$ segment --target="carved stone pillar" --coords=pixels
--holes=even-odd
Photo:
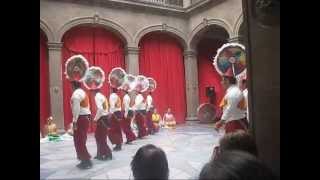
[[[50,92],[51,114],[53,118],[53,119],[56,124],[59,131],[62,132],[64,131],[64,122],[63,101],[63,95],[62,76],[61,55],[61,53],[62,43],[54,43],[48,42],[49,67],[49,86]]]
[[[186,50],[184,53],[185,76],[186,86],[186,91],[187,111],[187,120],[197,120],[197,108],[199,105],[198,85],[198,70],[196,52],[193,50]]]
[[[125,51],[125,56],[126,72],[127,72],[134,75],[138,75],[139,73],[139,48],[137,47],[127,47]]]

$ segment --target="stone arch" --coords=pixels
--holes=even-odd
[[[188,44],[190,49],[195,49],[197,44],[199,41],[199,34],[210,27],[215,26],[216,26],[225,30],[228,35],[228,38],[232,37],[233,32],[231,27],[228,23],[221,19],[204,19],[203,22],[199,23],[191,32],[189,37]]]
[[[147,34],[153,32],[163,32],[168,34],[172,36],[177,39],[182,46],[184,50],[187,49],[187,35],[185,34],[181,31],[176,28],[169,26],[166,24],[157,24],[159,25],[154,25],[146,27],[137,32],[135,36],[134,37],[134,46],[137,47],[138,47],[140,40]]]
[[[104,27],[105,29],[114,33],[119,37],[124,44],[128,46],[132,45],[132,38],[130,34],[120,25],[107,19],[101,18],[99,16],[95,15],[96,16],[88,17],[82,17],[73,19],[69,21],[60,28],[58,32],[57,38],[58,42],[61,42],[64,34],[70,29],[79,25],[98,25]]]
[[[48,42],[53,42],[55,38],[54,35],[54,34],[49,25],[44,20],[40,19],[40,29],[43,31],[47,38]]]
[[[237,37],[239,36],[240,28],[243,23],[243,14],[241,11],[241,13],[237,19],[233,29],[233,34],[236,38]]]

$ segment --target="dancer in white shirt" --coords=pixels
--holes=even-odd
[[[94,159],[103,160],[107,160],[112,159],[112,153],[107,143],[107,129],[110,125],[109,124],[108,113],[109,115],[109,104],[107,99],[100,91],[100,89],[103,85],[104,80],[105,82],[105,76],[104,71],[99,67],[93,66],[89,68],[88,72],[84,81],[84,85],[92,92],[94,99],[95,97],[96,113],[94,118],[94,122],[95,122],[97,126],[96,127],[95,136],[97,147],[97,154]]]
[[[88,169],[92,167],[91,158],[86,146],[87,135],[87,131],[89,126],[89,122],[91,119],[91,113],[90,109],[89,98],[85,91],[81,87],[81,83],[85,77],[87,71],[89,66],[87,61],[84,57],[80,55],[76,55],[68,59],[66,63],[66,73],[67,79],[71,81],[73,92],[70,102],[71,106],[72,114],[73,118],[72,118],[74,133],[74,143],[78,159],[82,162],[76,166],[81,169]]]
[[[145,124],[146,109],[146,105],[145,100],[143,96],[139,90],[141,89],[137,88],[135,92],[137,93],[136,98],[135,96],[135,101],[134,108],[136,113],[135,114],[135,121],[138,127],[138,138],[141,138],[147,135],[146,122]]]
[[[245,98],[242,92],[238,86],[236,84],[236,79],[233,74],[231,67],[230,70],[232,71],[227,71],[222,78],[222,85],[226,90],[226,91],[225,95],[220,104],[220,106],[223,110],[223,113],[221,119],[216,125],[218,129],[223,126],[225,126],[225,132],[227,133],[234,132],[240,129],[243,130],[247,130],[248,126],[248,125],[245,112],[246,112],[246,107]]]
[[[110,109],[109,110],[111,114],[110,122],[111,126],[110,130],[108,135],[111,142],[111,143],[117,145],[112,149],[115,151],[120,151],[122,146],[123,140],[121,129],[120,121],[122,121],[121,104],[121,100],[118,94],[117,93],[118,90],[116,88],[112,88],[111,91],[109,98]]]
[[[123,131],[126,136],[127,141],[126,144],[132,144],[130,143],[136,139],[136,138],[135,134],[133,132],[131,127],[131,123],[133,116],[133,112],[132,108],[133,104],[132,100],[133,101],[130,97],[127,90],[123,90],[123,91],[125,94],[123,98],[123,102],[122,105],[124,117],[122,121],[119,123],[121,123],[121,127]]]

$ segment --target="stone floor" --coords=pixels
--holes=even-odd
[[[196,179],[202,167],[209,159],[212,153],[213,145],[217,144],[218,139],[223,135],[215,131],[212,124],[200,124],[196,122],[189,122],[183,125],[178,125],[176,129],[172,130],[166,129],[161,129],[160,132],[154,135],[148,136],[144,139],[137,140],[131,145],[124,145],[121,151],[117,152],[113,152],[113,160],[109,161],[103,161],[93,160],[93,168],[88,170],[79,170],[75,165],[79,163],[76,157],[72,139],[59,142],[52,142],[40,143],[40,175],[41,179],[88,179],[92,180],[105,179],[133,179],[130,168],[130,163],[133,156],[139,147],[149,143],[161,147],[165,152],[168,158],[170,179]],[[87,146],[92,157],[96,155],[96,145],[94,137],[91,133],[88,137]],[[108,139],[108,143],[110,146],[110,142]]]

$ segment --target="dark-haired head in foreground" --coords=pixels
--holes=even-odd
[[[213,151],[212,159],[214,159],[218,157],[221,152],[228,151],[237,150],[246,152],[251,154],[255,156],[258,156],[258,152],[256,144],[254,138],[247,132],[242,130],[238,130],[238,131],[226,134],[221,138],[219,142],[219,146],[216,146]]]
[[[163,150],[151,144],[150,144],[140,147],[134,156],[131,163],[131,167],[134,178],[135,179],[160,179],[167,180],[169,176],[169,171],[167,158]]]
[[[215,160],[212,160],[203,167],[200,174],[199,179],[202,180],[210,179],[211,180],[275,180],[276,178],[270,169],[266,166],[254,156],[248,153],[241,151],[225,151],[218,156]]]
[[[238,131],[224,135],[222,139],[221,137],[219,144],[220,144],[220,151],[222,152],[228,150],[239,150],[244,151],[256,156],[258,155],[257,147],[255,141],[251,135],[247,132],[242,130],[238,130]]]

